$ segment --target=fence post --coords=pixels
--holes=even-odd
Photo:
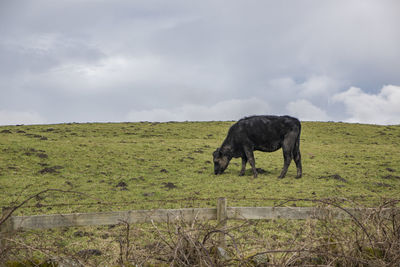
[[[8,218],[0,224],[0,252],[4,253],[6,250],[6,246],[7,242],[5,239],[11,237],[14,229],[13,228],[12,218],[10,217]],[[0,217],[0,221],[7,216],[9,216],[9,214],[11,211],[11,209],[9,208],[2,208],[2,216]]]
[[[217,201],[217,219],[219,230],[221,231],[219,234],[219,245],[222,247],[226,247],[226,237],[225,233],[227,222],[227,199],[224,197],[219,197]]]

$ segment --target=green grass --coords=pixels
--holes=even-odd
[[[335,197],[352,199],[371,206],[386,198],[398,198],[400,191],[400,126],[384,126],[323,122],[302,122],[301,148],[303,167],[303,178],[295,180],[296,170],[293,161],[285,179],[277,179],[283,164],[281,149],[273,153],[256,152],[256,166],[265,170],[257,179],[253,179],[249,167],[244,177],[238,177],[241,159],[233,159],[225,173],[219,176],[213,174],[212,153],[222,142],[232,122],[183,122],[179,123],[108,123],[7,126],[0,126],[0,207],[10,206],[42,190],[52,188],[84,193],[80,194],[53,192],[29,202],[25,208],[18,210],[18,214],[40,214],[156,208],[170,208],[196,206],[214,206],[216,197],[224,196],[228,198],[228,206],[255,206],[276,205],[281,199],[296,198],[314,199]],[[295,204],[306,206],[314,203],[306,201]],[[119,204],[103,205],[110,202]]]

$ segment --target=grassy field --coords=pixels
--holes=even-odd
[[[278,204],[281,199],[300,198],[314,199],[335,197],[352,199],[371,206],[386,198],[398,198],[400,191],[400,126],[384,126],[323,122],[302,122],[301,149],[303,165],[303,178],[295,179],[295,165],[293,161],[285,179],[277,179],[283,164],[282,150],[272,153],[256,152],[256,166],[265,170],[254,180],[248,165],[245,177],[238,177],[241,159],[233,159],[225,174],[218,176],[213,175],[212,153],[222,142],[232,122],[188,122],[152,123],[144,122],[139,123],[107,123],[7,126],[0,126],[0,207],[10,206],[37,192],[50,188],[78,192],[83,194],[53,192],[29,202],[25,208],[18,210],[17,214],[40,214],[135,209],[188,207],[194,205],[203,207],[214,206],[216,197],[226,196],[231,206],[261,206]],[[313,203],[304,201],[292,204],[307,206]]]
[[[323,122],[302,122],[301,150],[303,165],[303,177],[295,180],[296,168],[292,162],[285,179],[277,179],[283,164],[282,152],[266,153],[256,152],[256,167],[263,169],[255,180],[249,168],[243,177],[238,176],[241,160],[234,158],[225,173],[219,176],[213,174],[212,153],[222,142],[232,122],[145,123],[111,123],[4,126],[0,126],[0,207],[14,206],[30,196],[47,189],[59,189],[37,196],[16,211],[16,215],[42,214],[159,208],[214,207],[218,197],[227,196],[229,206],[260,206],[283,205],[309,206],[319,204],[311,200],[343,198],[351,200],[340,204],[374,206],[382,204],[384,199],[399,199],[400,187],[400,126],[384,126]],[[236,245],[229,243],[228,249],[235,260],[240,259],[240,263],[229,261],[229,265],[258,266],[253,255],[265,255],[269,262],[278,266],[310,264],[368,265],[371,260],[377,264],[397,263],[397,230],[389,227],[397,225],[397,221],[371,221],[368,217],[361,228],[358,221],[341,222],[323,221],[293,221],[281,220],[246,222],[247,226],[237,228],[238,222],[229,222],[230,232],[236,239]],[[44,262],[50,258],[77,259],[84,262],[83,266],[133,266],[145,262],[151,262],[150,266],[167,266],[178,250],[187,253],[189,244],[196,244],[215,230],[212,226],[196,225],[136,225],[131,228],[127,225],[67,228],[19,232],[14,238],[11,249],[5,257],[11,266],[16,262],[24,261]],[[201,251],[205,248],[210,254],[215,248],[215,236],[202,246],[188,251]],[[292,252],[264,253],[284,249]],[[374,234],[373,245],[367,232]],[[307,257],[295,252],[306,251]],[[328,249],[332,258],[325,258]],[[161,261],[155,255],[163,255]],[[382,237],[374,233],[385,233]],[[207,266],[208,255],[203,266]],[[190,243],[180,243],[183,239]],[[388,243],[385,248],[380,245]]]

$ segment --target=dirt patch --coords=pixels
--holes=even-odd
[[[35,155],[42,159],[47,159],[48,157],[48,155],[44,153],[39,153]]]
[[[82,250],[77,253],[77,255],[86,259],[92,256],[101,256],[102,254],[102,252],[100,250],[96,249],[84,249],[86,250]]]
[[[385,169],[389,172],[395,172],[395,170],[391,168],[387,168]]]
[[[24,155],[29,156],[31,156],[38,152],[39,151],[33,148],[31,148],[27,150],[24,154]]]
[[[374,183],[376,186],[381,187],[392,188],[393,186],[389,184],[378,182],[380,183]]]
[[[44,152],[46,151],[41,150],[37,150],[33,148],[30,148],[23,154],[27,156],[31,156],[33,155],[38,157],[42,159],[47,159],[48,157],[48,155]]]
[[[46,167],[39,171],[40,174],[48,174],[46,173],[52,174],[56,174],[60,173],[59,170],[64,168],[61,166],[54,166],[50,167]]]
[[[143,193],[143,196],[146,197],[151,197],[155,195],[155,192],[151,192],[149,193]]]
[[[115,186],[118,187],[127,187],[127,184],[125,182],[121,181]]]
[[[128,190],[127,187],[128,186],[124,181],[120,181],[116,186],[116,187],[120,188],[121,191]]]
[[[87,237],[94,236],[94,234],[89,232],[83,231],[77,230],[79,231],[74,232],[73,235],[75,237]]]
[[[168,173],[168,170],[164,169],[161,169],[160,172],[163,173]]]
[[[384,179],[396,180],[400,179],[400,176],[392,175],[388,175],[381,177]]]
[[[321,176],[317,179],[325,179],[327,180],[332,179],[347,183],[348,181],[346,179],[342,177],[338,174],[332,174],[334,175]]]
[[[162,185],[169,190],[172,189],[177,188],[177,187],[174,183],[168,182],[167,183],[163,182]]]
[[[36,134],[34,134],[26,133],[25,136],[33,138],[36,138],[40,140],[48,140],[48,138],[44,136]]]
[[[5,134],[3,133],[7,134],[11,134],[12,132],[10,130],[6,129],[4,131],[3,129],[0,133],[2,133]]]

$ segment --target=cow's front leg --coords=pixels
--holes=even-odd
[[[246,165],[247,161],[247,158],[244,156],[242,156],[242,166],[241,170],[239,174],[239,176],[244,176],[245,172]]]
[[[254,178],[257,178],[258,174],[258,173],[255,166],[255,161],[254,157],[253,150],[248,148],[245,148],[245,152],[247,159],[250,164],[252,168]]]

